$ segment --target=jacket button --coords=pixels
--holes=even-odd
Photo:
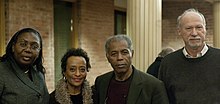
[[[36,95],[39,97],[37,98],[41,98],[42,97],[41,94]]]

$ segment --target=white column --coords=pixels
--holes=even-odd
[[[4,2],[6,1],[2,0],[0,2],[0,55],[1,57],[4,53],[5,55],[5,45],[6,47],[5,38],[5,13],[4,15],[5,11],[5,6],[4,5],[5,3]]]
[[[139,69],[143,71],[146,71],[146,69],[155,59],[157,55],[160,52],[162,45],[162,0],[128,0],[127,3],[127,33],[131,38],[133,42],[134,46],[134,51],[135,51],[133,60],[133,64]]]
[[[213,41],[214,44],[214,47],[216,47],[220,48],[220,0],[214,0],[213,5],[214,11],[213,9],[214,21],[214,37],[213,35],[214,39],[214,43]]]

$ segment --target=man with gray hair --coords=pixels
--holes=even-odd
[[[147,74],[136,69],[132,64],[132,60],[134,52],[133,48],[132,47],[132,42],[128,36],[126,35],[115,35],[107,39],[105,46],[106,56],[108,61],[111,65],[113,69],[113,71],[111,71],[102,75],[98,76],[95,81],[94,89],[94,98],[95,104],[168,104],[168,100],[165,88],[163,82]]]
[[[178,17],[177,22],[178,33],[182,38],[185,44],[184,47],[168,55],[162,60],[159,71],[159,77],[165,84],[170,102],[170,104],[220,104],[220,82],[219,84],[220,78],[220,50],[207,45],[205,42],[205,38],[207,33],[206,28],[206,22],[204,16],[198,11],[194,9],[187,9],[183,14]]]

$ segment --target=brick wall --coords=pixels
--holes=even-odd
[[[108,71],[112,69],[111,68],[107,61],[105,57],[105,53],[104,48],[105,40],[114,33],[114,1],[112,0],[81,0],[80,5],[80,26],[81,30],[80,33],[80,46],[84,48],[88,53],[91,59],[91,63],[92,67],[90,72],[88,74],[87,78],[90,82],[92,85],[97,75],[103,74],[103,73]]]
[[[93,85],[96,76],[101,74],[112,69],[110,67],[105,57],[104,46],[105,41],[108,36],[113,35],[114,29],[114,0],[81,0],[79,9],[80,13],[79,18],[80,16],[79,30],[80,28],[79,37],[79,46],[85,49],[88,53],[91,59],[92,68],[87,78]],[[50,93],[54,88],[55,83],[54,80],[54,50],[53,15],[53,0],[8,0],[6,3],[6,40],[9,40],[14,33],[18,30],[24,27],[31,27],[37,29],[41,34],[43,38],[43,45],[44,65],[47,71],[46,76],[46,82]]]
[[[88,79],[92,85],[96,76],[104,73],[112,69],[105,57],[104,46],[105,40],[114,33],[114,0],[80,0],[79,6],[80,4],[79,12],[80,10],[79,18],[80,16],[79,25],[79,46],[85,49],[88,53],[91,59],[92,68],[88,75],[87,79]],[[8,41],[14,33],[19,29],[25,27],[32,27],[37,29],[41,34],[43,38],[43,46],[44,64],[47,71],[46,76],[46,80],[48,88],[50,92],[54,89],[54,52],[53,13],[53,0],[6,0],[6,37]],[[213,23],[212,4],[205,2],[170,2],[166,1],[168,2],[163,2],[162,16],[163,20],[162,25],[162,40],[163,46],[171,46],[177,49],[183,46],[182,39],[176,33],[176,20],[177,16],[181,14],[185,9],[192,7],[199,8],[200,11],[205,14],[207,20],[208,36],[207,43],[212,45],[213,35]]]
[[[43,39],[43,47],[44,65],[47,71],[46,76],[46,80],[49,91],[54,88],[54,53],[54,49],[53,40],[54,42],[53,33],[53,1],[51,0],[6,0],[6,26],[5,25],[6,33],[6,40],[8,41],[14,33],[22,28],[27,27],[29,27],[37,29],[40,33]]]
[[[212,46],[213,44],[213,11],[212,13],[213,8],[212,4],[208,2],[202,1],[196,1],[196,0],[189,2],[183,0],[182,2],[178,1],[167,1],[162,3],[163,7],[162,8],[162,43],[163,47],[170,46],[176,49],[182,48],[184,45],[184,44],[181,38],[177,33],[176,30],[176,24],[177,24],[176,20],[179,15],[185,10],[190,8],[194,8],[198,9],[201,13],[203,13],[206,19],[207,25],[207,31],[208,33],[206,42],[210,45]]]

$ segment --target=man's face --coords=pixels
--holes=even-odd
[[[133,51],[128,48],[128,45],[126,41],[125,40],[122,40],[118,41],[112,41],[109,46],[109,50],[106,54],[106,56],[109,62],[113,68],[116,73],[119,74],[127,73],[131,67],[133,54]]]
[[[201,48],[200,49],[204,46],[205,37],[206,33],[206,29],[205,24],[201,16],[200,15],[193,12],[188,12],[190,13],[185,14],[184,18],[183,16],[180,22],[180,28],[178,30],[179,35],[181,35],[186,46],[186,48],[195,49]]]

